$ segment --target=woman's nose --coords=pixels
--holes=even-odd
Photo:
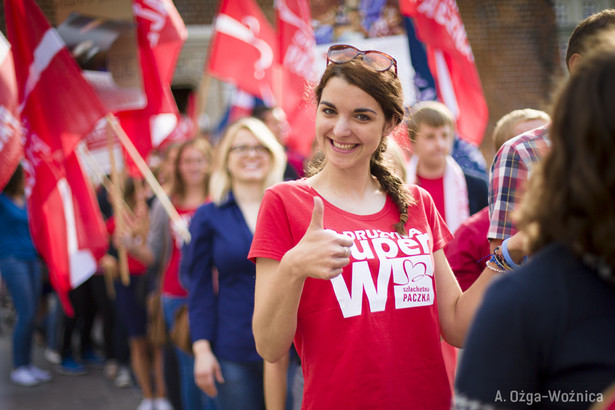
[[[341,137],[346,136],[350,134],[350,125],[348,120],[342,117],[341,117],[337,119],[334,129],[334,134]]]

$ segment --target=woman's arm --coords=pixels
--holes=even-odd
[[[320,197],[314,197],[314,208],[311,221],[302,239],[282,257],[281,261],[265,258],[256,258],[256,269],[255,304],[253,320],[253,330],[258,353],[268,362],[275,362],[288,352],[296,330],[298,307],[305,279],[309,277],[328,280],[340,274],[349,261],[349,248],[353,241],[348,237],[323,228],[323,218],[324,206]]]
[[[192,239],[190,243],[184,246],[182,254],[181,267],[185,272],[185,277],[189,279],[188,288],[188,305],[189,321],[193,343],[192,347],[195,358],[194,373],[195,384],[208,395],[214,398],[217,394],[216,383],[225,383],[219,363],[211,348],[211,342],[215,333],[215,323],[217,316],[217,307],[213,284],[213,255],[213,234],[209,222],[208,208],[199,208],[194,214],[189,228]]]
[[[264,384],[265,406],[267,410],[284,410],[288,393],[287,379],[290,357],[290,353],[286,353],[279,361],[272,363],[265,361],[264,364]]]
[[[434,253],[436,287],[441,333],[445,340],[452,345],[458,347],[463,347],[466,334],[469,326],[478,308],[482,302],[485,291],[493,278],[505,272],[497,272],[490,268],[486,267],[474,283],[463,294],[441,248]],[[510,251],[516,255],[523,252],[524,242],[522,232],[513,235],[508,244]]]
[[[453,346],[462,348],[466,332],[477,308],[482,300],[482,297],[487,286],[496,273],[487,268],[480,275],[470,288],[463,294],[442,249],[434,252],[435,271],[436,291],[441,332],[444,339]]]

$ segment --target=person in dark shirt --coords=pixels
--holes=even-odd
[[[255,266],[247,258],[251,244],[261,200],[266,188],[282,180],[286,159],[283,148],[265,124],[255,118],[245,118],[230,126],[218,148],[217,162],[211,175],[210,191],[212,202],[202,206],[196,212],[190,224],[191,242],[184,246],[180,269],[181,281],[188,283],[190,328],[195,358],[195,382],[210,397],[217,397],[221,409],[264,409],[263,382],[263,361],[256,351],[251,322],[254,305],[255,279]]]
[[[613,31],[602,37],[604,43],[581,61],[556,99],[550,128],[551,150],[532,174],[528,190],[521,203],[518,226],[526,236],[532,256],[529,261],[494,283],[486,294],[468,335],[456,382],[455,409],[510,408],[585,408],[604,399],[605,392],[615,379],[615,241],[615,162],[611,159],[615,148],[615,99],[615,44]],[[520,257],[511,253],[512,264],[520,264]]]

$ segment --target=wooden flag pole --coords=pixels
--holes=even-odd
[[[113,186],[111,200],[115,221],[115,232],[124,233],[124,213],[122,207],[123,195],[119,183],[119,176],[115,160],[113,149],[113,138],[114,134],[111,128],[107,126],[108,145],[111,169],[111,179]],[[127,251],[125,246],[119,240],[117,244],[118,260],[118,269],[120,273],[120,277],[123,285],[127,287],[130,283],[130,279],[128,267]]]
[[[190,243],[191,237],[185,222],[181,218],[168,197],[166,193],[160,185],[143,159],[132,142],[118,123],[116,119],[110,113],[106,117],[107,122],[112,128],[115,134],[122,144],[126,151],[140,171],[156,196],[167,213],[174,227],[180,234],[185,243]]]
[[[98,183],[102,185],[107,192],[110,198],[113,194],[113,190],[117,188],[116,187],[104,172],[93,156],[84,144],[79,144],[78,147],[80,158],[82,158],[93,171]],[[132,217],[134,217],[134,213],[122,198],[122,209]]]

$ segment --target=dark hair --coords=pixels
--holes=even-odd
[[[610,27],[615,27],[615,9],[607,9],[591,15],[577,25],[569,40],[566,55],[566,63],[569,69],[569,61],[574,54],[582,55],[588,51],[587,47],[588,45],[587,38],[592,36],[604,29]]]
[[[380,72],[367,68],[358,58],[342,64],[330,64],[326,69],[314,91],[316,103],[320,102],[323,90],[331,78],[338,77],[363,90],[378,102],[384,114],[386,122],[391,122],[396,126],[400,124],[404,118],[403,95],[401,84],[395,73],[391,70]],[[385,160],[383,154],[387,147],[387,139],[382,137],[378,147],[372,155],[370,162],[370,172],[375,176],[382,187],[394,201],[400,213],[400,221],[394,225],[395,230],[403,236],[406,232],[405,227],[408,217],[408,206],[414,204],[414,200],[403,184],[402,180],[396,176]],[[322,162],[310,163],[307,174],[312,175],[321,170],[324,165],[324,158]]]
[[[591,255],[601,258],[611,267],[615,267],[615,242],[612,237],[615,227],[615,162],[612,157],[615,150],[615,81],[615,42],[607,47],[598,47],[583,59],[558,94],[551,117],[550,137],[552,141],[552,149],[532,175],[528,193],[521,204],[518,224],[528,235],[531,250],[535,251],[554,241],[566,244],[577,256]]]
[[[7,183],[5,187],[3,188],[2,192],[11,197],[23,194],[24,182],[24,171],[22,165],[18,164],[10,179]]]
[[[251,116],[265,122],[266,116],[267,113],[272,111],[274,109],[271,107],[269,107],[265,105],[255,105],[251,113]]]

